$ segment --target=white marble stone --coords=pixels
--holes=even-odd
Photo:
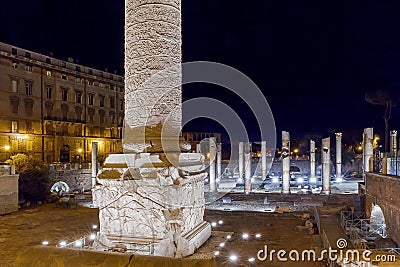
[[[123,145],[126,155],[109,155],[93,192],[93,202],[99,209],[100,231],[94,243],[97,249],[109,249],[118,245],[126,247],[130,251],[142,252],[143,247],[147,247],[150,254],[171,257],[183,257],[191,254],[209,238],[211,233],[211,225],[203,220],[205,204],[204,193],[204,180],[207,175],[204,170],[204,156],[196,153],[180,153],[187,150],[188,146],[179,141],[181,126],[181,83],[182,79],[181,66],[181,0],[125,0],[125,124]]]
[[[322,160],[321,159],[322,165],[322,194],[330,194],[331,191],[330,186],[330,175],[331,177],[330,168],[330,137],[322,139],[322,150],[321,154]]]
[[[336,141],[336,178],[337,180],[341,178],[342,174],[341,168],[342,170],[342,133],[335,133]]]
[[[289,132],[285,131],[282,131],[282,193],[290,193],[290,137]]]

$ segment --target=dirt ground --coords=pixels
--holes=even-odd
[[[216,258],[216,266],[326,266],[321,263],[303,262],[289,263],[262,261],[257,261],[257,252],[267,245],[269,250],[290,249],[303,250],[313,248],[313,236],[294,230],[295,226],[304,224],[304,219],[300,218],[302,213],[288,213],[283,214],[233,211],[214,211],[206,210],[204,219],[213,222],[224,221],[220,226],[213,227],[212,237],[199,249],[198,253],[212,255],[216,251],[221,252]],[[94,224],[98,225],[98,210],[81,207],[74,209],[67,209],[55,208],[55,204],[46,204],[24,209],[12,214],[0,216],[0,267],[12,267],[17,254],[31,246],[39,245],[45,240],[49,242],[49,246],[56,246],[61,240],[72,241],[90,233]],[[234,254],[239,258],[233,264],[228,258]],[[247,232],[250,237],[243,241],[242,234]],[[251,257],[256,258],[254,262],[247,261]],[[231,240],[226,239],[227,234],[232,236]],[[225,243],[224,247],[220,248],[220,243]],[[257,238],[256,233],[262,235]]]

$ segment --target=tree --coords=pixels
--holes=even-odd
[[[44,200],[48,197],[49,193],[50,186],[49,171],[48,167],[40,160],[28,155],[22,154],[18,154],[11,157],[12,158],[6,162],[11,165],[15,165],[17,174],[19,172],[19,197],[31,201],[37,201]]]
[[[371,104],[384,106],[385,108],[384,116],[383,117],[385,125],[385,152],[389,152],[389,121],[391,116],[392,108],[396,106],[400,99],[400,95],[399,92],[395,91],[387,90],[388,89],[384,90],[380,89],[382,90],[371,91],[366,93],[365,98],[366,101]]]

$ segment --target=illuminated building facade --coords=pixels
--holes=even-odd
[[[124,80],[122,76],[95,69],[75,63],[73,59],[61,60],[6,44],[0,42],[0,162],[4,161],[12,155],[19,153],[31,154],[47,163],[60,162],[90,162],[91,142],[98,142],[100,160],[110,153],[122,153],[121,137],[124,113]]]

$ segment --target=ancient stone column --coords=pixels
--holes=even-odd
[[[243,142],[239,142],[239,157],[238,161],[239,175],[239,181],[242,181],[243,176],[244,172],[244,144]]]
[[[217,145],[217,180],[219,181],[221,179],[222,175],[222,145],[223,144],[219,143]]]
[[[201,144],[199,143],[200,144],[196,144],[196,153],[200,153],[201,151]]]
[[[310,141],[310,178],[315,178],[316,176],[316,167],[315,150],[315,141],[311,140]]]
[[[181,60],[182,56],[181,0],[125,0],[125,118],[123,142],[124,154],[109,155],[106,159],[98,183],[93,191],[93,203],[99,207],[100,230],[93,246],[98,250],[109,250],[116,246],[123,247],[133,251],[149,251],[155,255],[181,258],[191,254],[207,240],[211,233],[211,225],[203,219],[205,206],[204,189],[204,180],[207,176],[204,165],[205,155],[180,152],[190,150],[190,146],[180,138],[182,114],[181,86],[182,80]]]
[[[282,131],[282,193],[290,193],[290,137],[289,132],[285,131]]]
[[[396,157],[397,153],[397,130],[393,130],[391,131],[390,132],[390,152],[392,157]]]
[[[91,174],[92,182],[92,188],[94,188],[96,184],[96,179],[98,171],[98,143],[96,142],[92,142],[92,157],[91,166],[91,170],[92,176]]]
[[[371,167],[370,164],[370,159],[373,159],[373,128],[366,128],[364,129],[363,140],[363,176],[365,179],[365,172],[369,172]]]
[[[331,177],[330,168],[330,138],[324,138],[322,141],[322,153],[321,151],[322,159],[322,194],[330,194],[330,175]]]
[[[210,137],[209,140],[210,150],[209,148],[210,154],[209,152],[210,157],[209,162],[210,162],[209,169],[209,178],[210,188],[210,192],[216,192],[216,181],[215,177],[216,171],[215,163],[216,159],[216,153],[217,149],[216,146],[216,142],[215,137]]]
[[[266,141],[262,141],[261,144],[261,162],[262,180],[265,180],[267,175],[267,146]]]
[[[250,193],[252,188],[251,183],[251,176],[252,152],[252,147],[251,143],[246,143],[245,152],[245,186],[244,190],[246,194],[248,194]]]
[[[336,139],[336,180],[339,181],[343,178],[341,176],[342,162],[342,133],[335,133]]]

